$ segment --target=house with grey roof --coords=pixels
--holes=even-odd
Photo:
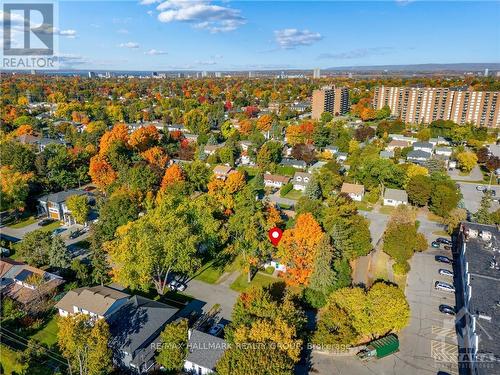
[[[393,206],[395,207],[402,204],[408,204],[408,197],[407,192],[403,190],[387,188],[384,193],[384,205]]]
[[[34,146],[37,152],[41,152],[49,145],[56,144],[66,146],[65,142],[58,139],[54,139],[43,137],[36,136],[29,134],[25,134],[16,138],[17,141],[23,144]]]
[[[416,163],[421,163],[426,161],[430,159],[432,155],[433,154],[420,150],[412,150],[414,151],[410,151],[407,155],[407,160]]]
[[[306,191],[305,190],[311,179],[312,178],[312,174],[303,172],[295,172],[292,182],[294,190]]]
[[[307,163],[306,162],[302,160],[298,160],[290,158],[283,158],[281,162],[279,163],[283,166],[290,166],[299,169],[304,169],[307,167]]]
[[[110,327],[110,346],[113,352],[113,360],[116,366],[122,369],[126,369],[131,370],[136,373],[146,373],[156,364],[155,360],[156,350],[161,344],[160,334],[168,323],[172,322],[178,311],[177,308],[146,298],[139,296],[132,296],[125,304],[120,307],[118,311],[107,319]]]
[[[394,152],[392,151],[381,150],[379,156],[383,159],[389,159],[394,157]]]
[[[213,373],[217,363],[222,356],[228,345],[224,339],[194,329],[190,329],[188,333],[188,355],[184,364],[184,370],[190,374],[205,375]]]
[[[50,194],[38,198],[38,207],[37,207],[39,215],[49,218],[61,221],[67,225],[71,225],[75,224],[75,220],[72,215],[66,204],[66,200],[73,195],[86,195],[89,202],[91,201],[92,197],[91,193],[78,189],[72,189]]]
[[[434,146],[432,143],[428,142],[415,142],[413,145],[413,150],[418,150],[423,151],[428,153],[432,153]]]
[[[340,152],[335,156],[337,156],[336,159],[338,162],[342,162],[346,161],[348,157],[348,153],[344,152]]]

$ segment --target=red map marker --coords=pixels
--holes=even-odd
[[[274,246],[277,246],[281,239],[283,233],[281,229],[276,227],[275,227],[271,229],[270,229],[268,233],[269,238],[271,242]]]

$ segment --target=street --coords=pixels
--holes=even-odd
[[[465,208],[472,214],[476,212],[480,206],[480,203],[483,196],[483,192],[476,189],[477,186],[480,185],[487,187],[487,185],[476,183],[462,182],[458,182],[461,191],[463,196],[463,200]],[[500,186],[496,185],[491,185],[491,189],[495,190],[496,194],[493,198],[492,206],[491,211],[497,210],[500,206],[498,202],[498,198],[500,198]]]

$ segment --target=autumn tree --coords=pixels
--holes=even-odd
[[[409,201],[413,204],[419,206],[425,206],[429,201],[431,194],[433,188],[431,180],[428,176],[424,175],[415,175],[409,179],[406,185],[406,193],[407,191]]]
[[[210,129],[210,125],[209,125],[207,116],[203,112],[198,109],[193,109],[184,114],[184,126],[192,132],[196,134],[207,134]]]
[[[98,186],[102,190],[104,190],[115,181],[118,175],[117,174],[107,159],[99,155],[96,155],[90,159],[89,174],[92,178],[92,182]]]
[[[166,168],[169,158],[167,154],[163,148],[158,146],[154,146],[144,151],[140,154],[143,159],[147,161],[150,165],[162,171]]]
[[[101,375],[111,372],[113,368],[112,363],[112,355],[111,350],[108,346],[110,336],[108,323],[103,319],[92,321],[91,315],[79,314],[66,317],[59,317],[58,324],[58,343],[63,356],[67,359],[70,367],[81,375]]]
[[[460,208],[456,208],[452,210],[451,210],[449,214],[444,218],[442,219],[442,223],[446,226],[448,234],[450,234],[450,235],[457,229],[461,222],[466,220],[467,218],[467,211],[464,209]]]
[[[176,185],[185,180],[184,173],[180,166],[176,164],[172,164],[171,166],[167,168],[163,177],[161,185],[161,189],[164,190],[172,186]]]
[[[279,245],[278,251],[278,255],[282,263],[287,266],[287,271],[284,275],[286,282],[292,285],[307,285],[313,269],[313,265],[317,252],[317,248],[323,235],[321,227],[310,213],[306,213],[297,216],[294,228],[285,230]]]
[[[84,195],[73,195],[69,197],[66,201],[66,205],[77,223],[84,224],[87,220],[88,215],[90,211],[87,195],[83,194]]]
[[[33,177],[33,173],[24,173],[16,171],[10,166],[5,165],[0,168],[0,181],[1,195],[0,206],[1,210],[6,210],[10,209],[19,210],[23,210],[26,204],[26,199],[28,198],[29,188],[29,182]]]
[[[110,130],[105,132],[101,138],[99,147],[99,151],[101,155],[107,154],[109,148],[112,144],[116,142],[124,145],[128,145],[129,136],[128,129],[127,125],[123,124],[117,124]]]
[[[260,116],[257,121],[256,123],[257,127],[260,131],[269,131],[271,128],[272,123],[273,119],[272,115],[268,114],[263,114],[265,115]]]
[[[462,152],[457,154],[457,159],[459,163],[460,169],[464,172],[468,173],[477,165],[477,161],[478,159],[475,153],[471,152]]]
[[[188,349],[187,345],[188,341],[188,323],[187,319],[182,319],[169,324],[168,323],[160,335],[161,343],[161,348],[156,358],[158,363],[168,370],[180,371],[183,367],[184,363],[188,353]]]
[[[128,143],[132,148],[142,152],[156,145],[160,139],[160,135],[157,129],[154,125],[144,126],[139,128],[132,133],[129,138]]]

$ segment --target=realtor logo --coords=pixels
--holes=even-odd
[[[53,3],[34,3],[12,2],[14,3],[3,3],[3,68],[12,69],[54,69],[56,61],[55,56],[55,37],[56,33],[55,22],[55,7]]]

